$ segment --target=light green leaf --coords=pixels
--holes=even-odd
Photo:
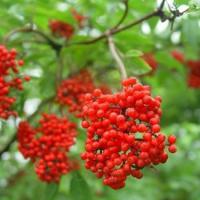
[[[139,57],[143,55],[143,52],[135,49],[133,49],[129,51],[125,54],[125,57],[129,58],[130,57]]]
[[[141,58],[137,57],[133,57],[129,58],[126,58],[125,61],[126,68],[128,72],[129,77],[131,75],[142,75],[147,73],[151,71],[151,67]]]

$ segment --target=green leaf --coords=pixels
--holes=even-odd
[[[133,49],[129,51],[125,54],[125,57],[139,57],[143,55],[143,52],[135,49]]]
[[[48,183],[45,191],[44,198],[43,200],[54,200],[59,188],[59,184],[53,183],[50,183],[49,185]]]
[[[198,29],[197,29],[199,21],[198,22],[199,18],[193,18],[192,17],[188,18],[188,19],[184,21],[182,29],[182,39],[185,44],[186,45],[190,46],[195,49],[198,49],[200,41],[199,36],[200,38],[200,33]]]
[[[151,71],[151,68],[142,58],[138,57],[128,57],[130,58],[126,58],[125,61],[126,68],[129,76],[132,75],[142,75],[147,73]]]
[[[74,172],[73,175],[70,186],[70,195],[72,200],[92,200],[92,197],[91,192],[87,183],[84,178],[83,178],[79,172]]]

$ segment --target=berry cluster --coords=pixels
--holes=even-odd
[[[192,88],[200,88],[200,61],[198,60],[194,61],[196,60],[190,60],[186,62],[187,65],[189,69],[188,82],[188,86]]]
[[[52,20],[49,22],[49,26],[51,30],[52,34],[56,35],[54,36],[62,37],[68,39],[69,39],[73,36],[74,32],[74,30],[73,26],[68,23],[58,20]]]
[[[175,145],[176,137],[172,136],[168,137],[168,142],[166,142],[166,136],[160,132],[160,119],[162,111],[160,107],[161,103],[161,98],[158,96],[154,98],[151,96],[150,87],[139,84],[135,78],[130,78],[123,81],[123,89],[121,92],[114,94],[103,94],[100,89],[95,89],[93,93],[85,95],[86,104],[83,108],[83,114],[84,118],[82,122],[82,127],[87,129],[86,151],[82,155],[82,159],[85,160],[85,167],[95,173],[98,178],[103,178],[104,184],[109,186],[114,189],[119,189],[125,186],[126,177],[130,175],[137,178],[142,178],[143,175],[141,170],[147,166],[157,165],[160,163],[165,163],[169,157],[165,151],[165,147],[168,146],[168,150],[172,153],[176,152],[176,147]]]
[[[23,60],[16,60],[17,53],[15,49],[8,50],[5,46],[1,45],[0,46],[0,118],[6,119],[10,116],[12,115],[16,116],[17,113],[11,109],[12,105],[16,100],[16,98],[11,96],[10,97],[11,89],[15,89],[22,90],[23,88],[22,84],[24,80],[28,81],[30,77],[20,78],[18,77],[19,69],[19,67],[23,65],[24,64]]]
[[[72,8],[71,11],[71,13],[74,18],[78,24],[78,26],[81,28],[84,26],[85,20],[88,18],[84,16],[79,13],[78,13],[76,9]]]
[[[174,59],[183,64],[185,63],[185,58],[183,53],[177,50],[173,50],[172,52],[171,50],[171,54]]]
[[[82,109],[83,105],[85,105],[84,99],[84,95],[89,92],[93,92],[93,91],[95,87],[91,76],[88,70],[82,70],[77,74],[68,79],[64,80],[59,87],[57,93],[57,100],[61,105],[65,105],[69,107],[69,112],[75,113],[77,117],[81,117]]]
[[[151,53],[144,53],[144,55],[142,57],[149,65],[152,69],[152,71],[155,71],[157,69],[158,65],[158,64],[153,54]]]
[[[36,128],[31,127],[28,122],[24,121],[19,124],[18,133],[19,151],[23,154],[25,158],[30,158],[35,164],[35,170],[38,176],[42,181],[49,182],[58,182],[63,174],[68,173],[73,165],[66,154],[75,141],[76,131],[76,127],[74,123],[69,122],[67,118],[59,118],[55,115],[51,114],[43,114],[43,116],[39,122],[39,126]]]
[[[189,87],[194,88],[200,88],[200,61],[198,60],[186,60],[184,54],[182,52],[175,50],[174,49],[171,53],[172,56],[178,61],[182,64],[186,65],[189,69],[188,78],[188,82],[187,82]]]

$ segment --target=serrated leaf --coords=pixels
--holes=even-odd
[[[84,178],[83,178],[79,172],[74,172],[73,175],[70,186],[70,195],[72,200],[92,200],[92,197],[90,189],[87,183]]]
[[[46,189],[43,200],[54,200],[58,191],[59,187],[59,184],[53,183],[49,183],[48,185],[47,183]]]

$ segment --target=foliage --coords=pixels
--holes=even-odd
[[[159,17],[154,17],[139,24],[112,36],[118,52],[125,64],[129,76],[137,76],[142,82],[151,86],[153,94],[162,96],[163,102],[162,131],[177,136],[178,152],[174,155],[170,155],[169,160],[166,164],[153,168],[146,169],[144,178],[140,180],[129,178],[126,187],[118,191],[106,187],[90,172],[85,169],[79,155],[84,150],[85,132],[80,125],[80,120],[74,117],[70,119],[78,124],[78,136],[76,145],[72,147],[70,156],[79,158],[80,164],[80,172],[75,172],[65,175],[58,186],[41,183],[37,178],[30,162],[24,159],[17,149],[17,143],[12,144],[9,150],[1,154],[0,167],[0,200],[31,200],[35,199],[42,200],[85,200],[119,200],[123,199],[132,200],[154,199],[161,200],[198,200],[200,195],[199,187],[200,183],[200,165],[198,161],[200,157],[200,114],[199,105],[200,93],[199,89],[191,88],[187,85],[188,68],[173,58],[170,52],[175,49],[183,52],[187,60],[198,60],[200,53],[200,28],[199,24],[200,10],[200,2],[196,0],[175,0],[174,2],[179,9],[190,7],[185,14],[176,17],[172,27],[172,21],[166,20],[162,23]],[[113,1],[99,0],[15,0],[0,0],[0,41],[10,48],[16,47],[19,53],[18,57],[23,58],[25,63],[20,73],[31,76],[31,82],[25,84],[24,89],[18,97],[14,109],[18,111],[20,117],[16,120],[11,117],[8,121],[0,120],[0,152],[15,134],[17,125],[20,119],[30,119],[34,126],[39,118],[38,112],[56,113],[60,113],[59,106],[51,103],[57,87],[59,74],[58,70],[59,66],[63,66],[61,76],[65,78],[86,67],[91,72],[96,85],[107,84],[114,92],[120,88],[120,74],[110,52],[105,38],[89,45],[75,43],[89,40],[104,33],[104,32],[117,24],[124,12],[124,1],[118,0]],[[129,7],[127,16],[121,25],[122,26],[141,18],[154,11],[157,6],[156,1],[152,0],[145,1],[141,0],[134,1],[129,0]],[[63,20],[75,27],[75,34],[68,40],[52,35],[48,25],[50,20]],[[34,32],[26,30],[26,28],[32,26],[44,33],[55,43],[65,45],[59,55],[55,53],[57,49],[48,44],[45,38]],[[151,74],[149,65],[140,57],[147,52],[153,53],[158,64],[157,69]],[[74,8],[87,17],[86,25],[81,29],[69,10]],[[166,3],[164,10],[166,15],[171,17],[171,13]],[[24,31],[15,31],[26,27]]]

